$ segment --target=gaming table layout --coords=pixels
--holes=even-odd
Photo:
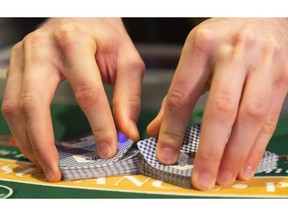
[[[48,183],[45,179],[44,174],[24,157],[16,146],[2,115],[0,117],[0,198],[189,198],[222,197],[226,198],[233,197],[256,197],[288,198],[288,115],[281,115],[276,131],[267,148],[270,151],[278,155],[279,159],[277,168],[270,172],[258,174],[249,181],[237,181],[233,184],[228,186],[217,186],[211,191],[204,192],[191,189],[186,189],[169,184],[165,182],[142,175],[120,176],[82,180],[68,181],[63,181],[56,183]],[[88,122],[78,106],[74,105],[52,104],[51,109],[54,127],[55,139],[59,140],[84,133],[88,132],[90,129]],[[138,127],[142,139],[148,136],[145,131],[148,124],[156,115],[156,111],[147,110],[143,110],[140,116]],[[199,110],[194,112],[193,116],[189,124],[197,123],[201,122],[203,111]]]

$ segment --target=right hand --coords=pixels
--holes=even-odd
[[[288,52],[288,20],[279,18],[211,18],[202,23],[192,30],[186,39],[178,65],[170,87],[159,114],[149,126],[148,131],[150,136],[158,135],[157,159],[164,164],[174,164],[177,160],[189,118],[201,94],[209,89],[209,94],[206,105],[201,126],[201,132],[199,144],[194,162],[193,173],[191,181],[194,188],[202,190],[210,190],[216,185],[228,185],[233,183],[236,179],[245,180],[252,178],[268,144],[275,130],[284,100],[288,90],[288,66],[287,62]]]
[[[144,64],[127,33],[121,19],[106,19],[102,18],[72,19],[50,19],[38,29],[28,35],[13,47],[11,55],[10,64],[7,74],[7,82],[2,105],[2,112],[19,147],[23,154],[34,163],[41,166],[49,182],[60,181],[61,175],[58,165],[58,154],[54,142],[54,137],[51,117],[49,108],[58,84],[66,78],[70,83],[78,103],[85,114],[91,126],[97,145],[97,150],[101,158],[110,158],[117,152],[117,137],[116,128],[110,108],[103,86],[102,81],[114,86],[113,104],[113,111],[116,125],[124,134],[135,141],[139,139],[139,135],[136,125],[140,111],[141,85],[145,68]]]

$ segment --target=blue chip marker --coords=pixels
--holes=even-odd
[[[119,131],[117,133],[118,139],[118,143],[124,143],[128,141],[130,139],[124,135],[124,134]]]

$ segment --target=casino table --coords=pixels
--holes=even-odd
[[[259,198],[288,198],[288,114],[282,114],[280,118],[276,131],[267,148],[270,151],[278,155],[279,159],[277,168],[270,172],[258,174],[249,181],[237,181],[231,185],[227,186],[216,186],[212,191],[199,191],[191,189],[186,189],[155,179],[142,175],[120,176],[82,180],[68,181],[63,181],[55,183],[48,183],[45,179],[44,175],[41,170],[36,167],[23,156],[17,147],[1,114],[0,119],[0,198],[196,198],[227,198],[231,197],[242,198],[252,197]],[[51,113],[53,120],[54,131],[56,140],[60,140],[85,133],[89,132],[90,128],[87,120],[82,112],[76,104],[61,104],[53,103],[51,106]],[[156,111],[149,109],[143,109],[141,113],[138,125],[139,130],[142,139],[147,137],[145,129],[148,124],[156,115]],[[203,109],[196,109],[191,116],[189,124],[201,123]]]

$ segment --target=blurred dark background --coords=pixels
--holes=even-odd
[[[123,21],[133,41],[137,43],[152,44],[181,44],[185,41],[186,37],[193,27],[197,25],[206,18],[123,18]]]
[[[38,27],[41,23],[45,21],[45,18],[0,18],[0,47],[3,47],[15,44],[17,42],[23,39],[24,36]]]
[[[133,41],[137,43],[157,43],[168,44],[173,43],[175,44],[179,43],[183,43],[187,35],[195,25],[196,26],[206,18],[123,18],[123,21]],[[20,40],[27,34],[35,29],[42,23],[47,19],[45,18],[0,18],[0,45],[3,46],[7,45],[12,44]]]
[[[123,18],[123,21],[132,40],[135,44],[142,57],[146,64],[146,68],[175,68],[177,64],[180,52],[183,44],[188,34],[191,30],[193,28],[206,18]],[[45,18],[0,18],[0,48],[12,45],[23,39],[23,37],[37,28],[42,23],[47,19]]]

